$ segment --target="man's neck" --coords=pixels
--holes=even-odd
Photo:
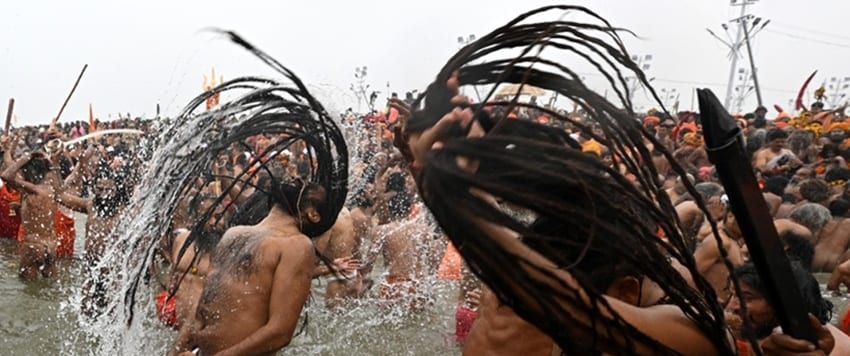
[[[269,213],[258,225],[267,226],[286,233],[301,233],[297,219],[288,213],[284,211],[277,205],[273,205]]]

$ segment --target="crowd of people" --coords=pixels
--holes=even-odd
[[[311,290],[321,285],[327,309],[348,308],[356,299],[376,298],[388,307],[414,314],[433,306],[433,290],[422,283],[432,276],[459,281],[454,336],[466,354],[545,355],[586,351],[691,354],[850,354],[850,315],[824,299],[814,273],[829,273],[828,289],[840,294],[850,283],[850,122],[843,108],[825,108],[819,97],[799,112],[770,115],[764,106],[736,118],[750,160],[792,271],[819,340],[799,340],[781,333],[775,305],[753,261],[704,142],[701,113],[657,110],[639,114],[616,107],[578,82],[531,76],[530,82],[570,96],[576,107],[569,112],[513,95],[476,104],[460,93],[460,86],[500,81],[460,65],[462,58],[450,63],[420,97],[392,95],[385,108],[361,116],[351,112],[332,118],[289,71],[282,72],[298,87],[299,102],[273,95],[244,96],[253,102],[207,107],[206,118],[271,118],[289,123],[276,131],[224,134],[210,166],[182,189],[166,235],[160,236],[150,274],[164,276],[153,313],[176,332],[173,355],[271,355],[290,343]],[[86,215],[84,313],[93,317],[109,312],[105,297],[116,285],[103,254],[117,240],[115,229],[122,219],[140,218],[124,211],[134,199],[143,199],[141,181],[164,122],[122,120],[94,125],[82,122],[16,129],[2,138],[3,160],[0,193],[0,237],[19,240],[19,276],[26,281],[52,277],[56,260],[74,255],[74,212]],[[511,36],[555,36],[556,30],[528,33],[500,28]],[[500,37],[487,36],[461,54],[468,55]],[[141,134],[99,134],[115,128],[140,130]],[[240,38],[234,41],[276,64]],[[532,69],[493,67],[505,73]],[[606,47],[606,53],[618,53],[618,47]],[[504,46],[523,46],[522,39]],[[582,29],[580,22],[565,27]]]

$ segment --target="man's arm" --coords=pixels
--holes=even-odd
[[[4,182],[12,188],[23,192],[33,194],[41,191],[35,185],[18,178],[18,172],[31,158],[30,154],[26,154],[19,159],[6,167],[0,175]],[[10,154],[7,149],[5,155],[9,156]]]
[[[702,241],[697,247],[694,253],[694,258],[696,262],[696,266],[699,273],[703,275],[714,265],[721,256],[719,250],[719,246],[716,239],[711,235],[710,235]]]
[[[594,303],[593,309],[598,310],[602,318],[613,319],[612,311],[619,315],[624,321],[651,338],[682,354],[705,355],[718,354],[715,346],[697,326],[676,306],[658,306],[647,308],[638,307],[608,296],[603,296],[610,309],[603,306],[601,301],[592,301],[574,277],[566,270],[560,269],[553,263],[517,239],[516,234],[505,228],[478,219],[474,223],[507,251],[528,262],[519,265],[538,283],[543,283],[563,294],[573,296],[575,300],[559,300],[560,305],[575,318],[575,324],[563,326],[579,339],[585,338],[601,337],[607,339],[602,341],[601,345],[610,345],[612,351],[617,351],[628,342],[615,335],[612,337],[605,327],[594,321],[594,317],[586,314],[587,307]],[[636,354],[647,354],[652,352],[646,345],[634,344]],[[597,330],[595,336],[588,333],[586,328],[595,326]],[[537,269],[542,268],[553,274],[555,278]]]
[[[89,170],[89,162],[96,151],[93,146],[89,146],[80,158],[72,172],[63,182],[62,191],[69,192],[79,196],[82,191],[82,187],[83,175]]]
[[[273,283],[271,290],[268,323],[237,344],[230,347],[215,355],[217,356],[266,354],[278,351],[290,343],[303,307],[310,292],[312,271],[316,263],[316,258],[311,241],[305,237],[299,237],[287,242],[276,242],[278,263],[274,272]]]
[[[368,233],[369,237],[368,238],[370,244],[368,248],[360,270],[361,275],[365,276],[370,274],[373,268],[379,254],[383,248],[384,243],[383,232],[384,229],[380,227],[372,228]]]

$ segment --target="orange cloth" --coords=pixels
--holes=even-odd
[[[602,155],[602,147],[600,143],[593,139],[590,139],[581,144],[582,152],[589,152],[593,153],[597,155],[597,157],[601,157]]]
[[[748,356],[749,354],[749,345],[746,341],[742,340],[735,340],[738,351],[738,355],[743,356]]]
[[[850,132],[850,123],[846,122],[835,122],[830,125],[826,131],[827,132],[829,132],[835,129],[840,129],[846,132]]]
[[[76,232],[73,217],[69,217],[57,209],[54,215],[54,230],[57,236],[56,257],[59,258],[68,258],[73,255]],[[23,243],[25,232],[23,227],[21,224],[18,230],[17,239],[19,243]]]
[[[20,195],[16,191],[9,189],[5,184],[0,190],[0,238],[17,238],[19,229],[20,229],[21,219],[12,207],[13,202],[14,203],[20,204]]]
[[[839,324],[839,329],[843,331],[846,334],[850,335],[850,308],[846,308],[848,309],[843,313],[845,314],[841,316]]]
[[[643,125],[646,127],[650,125],[656,125],[660,124],[660,118],[655,116],[649,116],[644,119]]]
[[[168,299],[168,293],[163,289],[156,297],[157,304],[156,309],[157,315],[160,321],[167,326],[174,328],[175,330],[178,329],[176,311],[176,296],[172,296]]]
[[[56,252],[58,258],[65,258],[70,257],[73,255],[76,232],[73,217],[66,216],[63,212],[57,210],[55,214],[54,225],[58,240]]]
[[[445,280],[461,280],[461,268],[462,260],[459,253],[450,241],[438,268],[438,278]]]

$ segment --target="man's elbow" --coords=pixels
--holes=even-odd
[[[14,175],[13,172],[5,171],[5,170],[1,173],[0,174],[0,179],[1,179],[7,182],[11,181],[14,179]]]
[[[294,331],[287,328],[281,328],[275,330],[272,335],[272,339],[270,340],[275,350],[279,350],[289,345],[293,338]]]

